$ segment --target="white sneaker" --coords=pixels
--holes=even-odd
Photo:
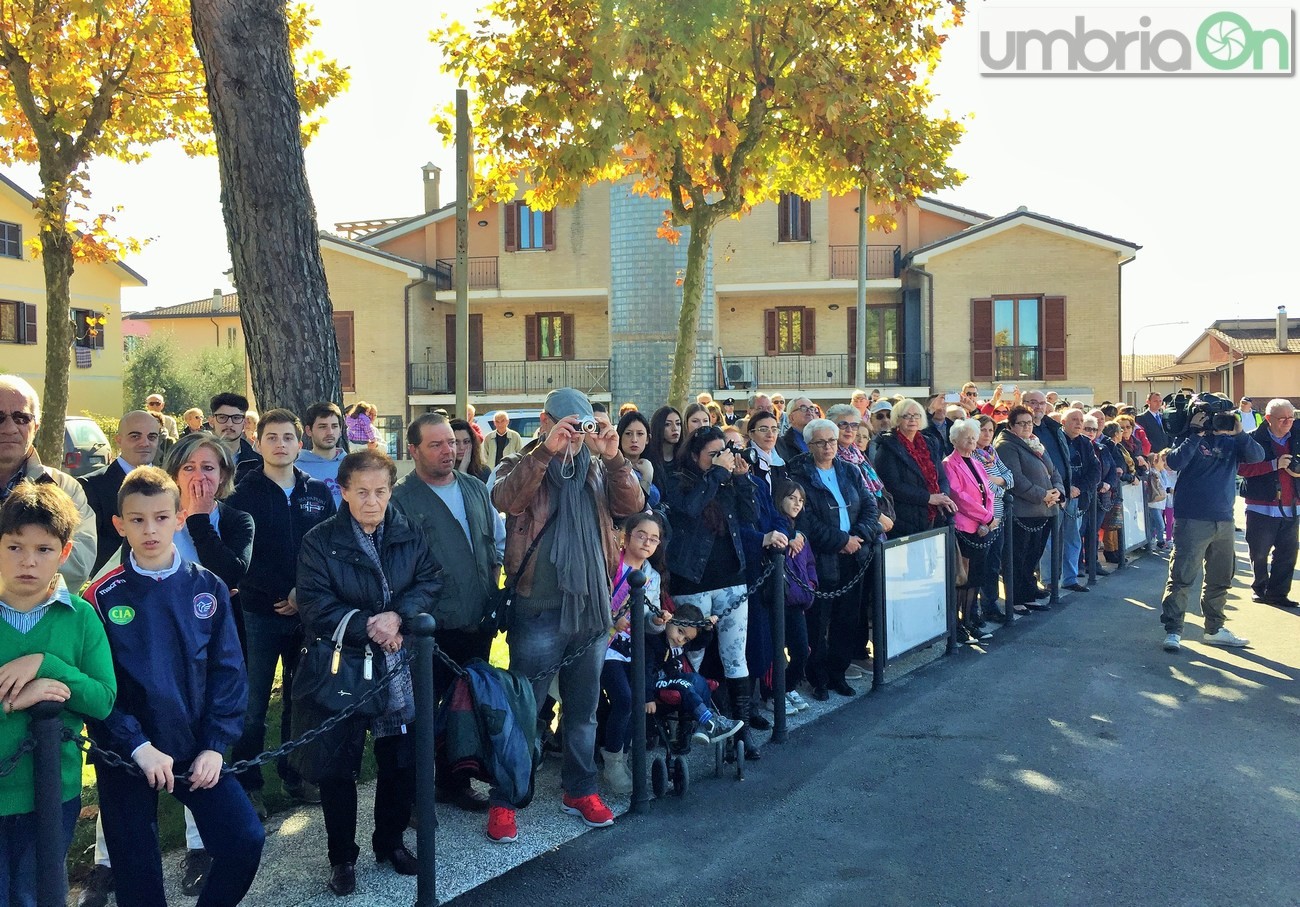
[[[807,708],[807,704],[798,693],[791,691],[786,694],[786,709],[787,713],[796,713]]]
[[[1249,645],[1249,640],[1237,636],[1225,627],[1221,627],[1218,631],[1212,634],[1206,634],[1203,638],[1204,643],[1221,646],[1234,647],[1244,647]]]
[[[1169,633],[1165,638],[1163,645],[1163,649],[1168,652],[1178,652],[1181,648],[1181,638],[1179,634],[1175,633]]]

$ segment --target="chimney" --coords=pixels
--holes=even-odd
[[[440,208],[440,183],[441,169],[429,161],[422,167],[424,186],[425,213],[436,211]]]
[[[212,300],[211,304],[213,314],[218,313],[222,310],[224,295],[220,288],[214,288],[212,296]]]
[[[1277,315],[1276,326],[1276,340],[1279,351],[1285,352],[1289,351],[1288,340],[1288,333],[1289,325],[1286,306],[1279,306]]]

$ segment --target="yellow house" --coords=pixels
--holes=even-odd
[[[322,258],[334,311],[334,322],[338,338],[342,385],[345,406],[363,399],[379,408],[381,427],[403,425],[408,414],[405,393],[406,350],[408,346],[407,312],[414,308],[410,298],[429,280],[425,267],[400,257],[324,232],[320,236]],[[217,346],[246,349],[237,293],[223,294],[216,290],[212,296],[129,315],[123,319],[124,330],[136,337],[167,333],[181,353]],[[251,385],[246,392],[252,401]]]
[[[0,371],[24,377],[43,395],[46,370],[46,296],[43,264],[24,244],[39,233],[39,225],[33,207],[37,199],[0,172]],[[146,279],[124,264],[116,262],[76,265],[70,285],[71,316],[77,333],[70,355],[68,413],[120,414],[122,403],[123,346],[119,332],[122,288],[144,286]]]
[[[1150,380],[1179,379],[1181,385],[1200,391],[1223,393],[1234,400],[1248,396],[1253,398],[1257,410],[1261,411],[1270,398],[1282,397],[1297,401],[1297,377],[1300,373],[1300,319],[1288,318],[1286,307],[1280,305],[1273,319],[1223,319],[1213,322],[1171,365],[1150,372],[1145,376]]]

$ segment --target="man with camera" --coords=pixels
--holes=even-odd
[[[1204,587],[1200,601],[1204,618],[1204,642],[1216,645],[1242,647],[1250,642],[1226,629],[1224,606],[1235,567],[1233,511],[1237,470],[1240,465],[1259,463],[1266,457],[1263,449],[1249,434],[1245,434],[1230,400],[1217,394],[1202,394],[1190,401],[1186,432],[1168,454],[1169,467],[1179,472],[1174,549],[1160,618],[1166,633],[1163,648],[1170,652],[1180,651],[1187,597],[1202,563],[1204,567]]]
[[[1242,477],[1241,494],[1246,502],[1246,537],[1253,569],[1252,600],[1256,602],[1294,608],[1298,603],[1288,597],[1297,555],[1297,505],[1300,498],[1300,436],[1293,430],[1295,407],[1286,398],[1275,398],[1267,404],[1263,421],[1251,436],[1265,450],[1265,459],[1260,462],[1238,466],[1238,474]],[[1272,555],[1271,570],[1269,562],[1270,551]]]

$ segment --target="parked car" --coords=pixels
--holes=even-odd
[[[518,432],[526,443],[536,435],[539,428],[541,410],[514,410],[505,410],[510,419],[509,428]],[[477,416],[474,421],[482,430],[485,438],[496,431],[491,418],[499,410],[492,410]]]
[[[80,477],[109,463],[113,457],[112,450],[108,440],[96,422],[90,418],[78,416],[66,416],[65,421],[64,457],[62,467],[63,471],[75,477]]]

